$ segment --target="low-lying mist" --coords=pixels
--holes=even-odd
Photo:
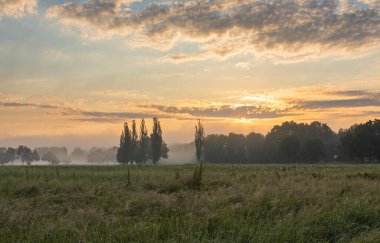
[[[54,164],[61,165],[117,165],[116,157],[118,148],[117,147],[105,148],[94,147],[88,150],[78,147],[70,151],[65,147],[38,147],[34,149],[39,153],[41,159],[39,161],[35,161],[31,164],[38,166],[47,165],[52,164],[43,159],[45,154],[50,153],[56,157],[58,163]],[[194,143],[188,143],[184,144],[175,144],[169,145],[168,159],[160,159],[159,164],[169,165],[194,163],[196,161],[195,156],[195,150]],[[17,159],[5,165],[12,165],[17,166],[26,165],[21,160]],[[148,161],[148,164],[153,162]]]

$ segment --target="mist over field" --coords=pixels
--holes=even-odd
[[[52,151],[56,150],[54,154],[58,155],[61,162],[57,165],[67,166],[68,165],[114,165],[118,164],[116,159],[116,155],[117,151],[111,148],[105,148],[93,147],[87,150],[77,147],[71,150],[70,150],[65,147],[38,147],[37,149],[41,154],[45,154],[40,150]],[[190,143],[184,144],[177,144],[169,145],[168,159],[162,159],[159,164],[166,165],[173,165],[190,164],[196,162],[195,153],[195,149],[194,144]],[[98,150],[111,152],[106,156],[103,155],[104,159],[101,161],[99,161],[99,157],[92,161],[91,158],[92,154]],[[32,165],[40,166],[43,165],[49,165],[48,161],[41,160],[39,161],[35,161]],[[26,165],[21,160],[17,159],[10,163],[5,164],[7,165]],[[83,153],[79,154],[74,153],[81,149]],[[88,156],[90,153],[90,159]]]

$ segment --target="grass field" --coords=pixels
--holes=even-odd
[[[192,176],[194,166],[161,166],[131,167],[131,185],[127,181],[127,166],[35,167],[16,167],[6,166],[0,167],[0,242],[351,242],[380,242],[380,165],[300,165],[296,166],[274,165],[225,165],[205,167],[203,184],[200,190],[192,189],[189,182]]]

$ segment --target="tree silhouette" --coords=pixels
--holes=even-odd
[[[10,148],[10,146],[8,149],[4,148],[0,148],[0,164],[5,164],[11,162],[13,162],[16,158],[16,150],[14,148]]]
[[[41,159],[40,158],[37,151],[35,149],[32,153],[31,149],[25,146],[19,146],[19,148],[17,150],[16,154],[20,157],[23,164],[26,162],[30,166],[33,161],[37,161]]]
[[[51,152],[47,152],[49,153],[44,154],[41,159],[45,161],[48,161],[50,165],[55,164],[59,164],[60,162],[56,155]]]
[[[6,155],[7,153],[8,162],[12,162],[13,165],[13,162],[16,158],[16,149],[9,147],[7,150]]]
[[[198,163],[201,161],[202,155],[202,151],[205,138],[204,129],[202,124],[200,120],[198,120],[198,124],[195,127],[195,142],[196,152],[196,156]]]
[[[6,148],[0,148],[0,164],[3,164],[1,165],[8,163],[9,161],[8,162],[8,157],[6,153],[7,152]]]
[[[149,141],[148,132],[145,124],[145,120],[143,118],[141,121],[140,127],[140,131],[139,146],[138,155],[139,161],[145,164],[148,159],[148,147]]]
[[[136,126],[136,121],[134,120],[132,121],[131,136],[131,148],[130,150],[131,162],[135,162],[136,160],[138,140],[138,138]]]
[[[265,161],[265,138],[266,137],[261,134],[252,132],[246,136],[246,150],[247,162],[252,163],[261,163]]]
[[[168,159],[168,155],[169,151],[168,145],[164,142],[162,143],[161,154],[161,158]]]
[[[69,158],[70,161],[79,161],[84,162],[85,159],[86,161],[86,158],[87,152],[84,150],[78,147],[76,148],[70,153]]]
[[[380,162],[380,120],[376,120],[372,121],[371,120],[363,124],[356,124],[345,130],[341,130],[339,133],[340,137],[340,149],[341,157],[346,158],[350,160],[359,160],[363,162],[366,161],[370,162],[375,161]]]
[[[126,164],[130,162],[131,162],[131,132],[128,126],[128,122],[124,123],[124,128],[121,135],[120,140],[120,146],[117,152],[117,160],[119,163]]]
[[[301,147],[300,156],[301,154],[301,159],[300,159],[302,162],[313,163],[321,162],[325,155],[325,146],[323,142],[319,139],[308,139]]]
[[[290,135],[286,137],[280,142],[279,150],[281,155],[284,161],[288,163],[292,163],[296,162],[299,154],[300,148],[300,143],[299,139],[295,136],[294,135]]]
[[[154,164],[155,164],[161,159],[163,148],[162,150],[163,145],[162,132],[159,120],[155,117],[154,119],[153,117],[153,127],[152,132],[150,137],[151,143],[151,155],[153,163]]]

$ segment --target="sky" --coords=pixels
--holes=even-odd
[[[202,120],[207,134],[236,132],[246,134],[253,131],[266,134],[273,126],[285,121],[310,122],[316,120],[327,123],[336,131],[354,124],[377,118],[380,114],[380,0],[162,0],[158,1],[134,0],[0,0],[0,146],[15,146],[21,144],[32,146],[66,146],[70,147],[117,146],[123,123],[145,118],[150,129],[153,116],[159,117],[166,143],[191,142],[197,118]]]

